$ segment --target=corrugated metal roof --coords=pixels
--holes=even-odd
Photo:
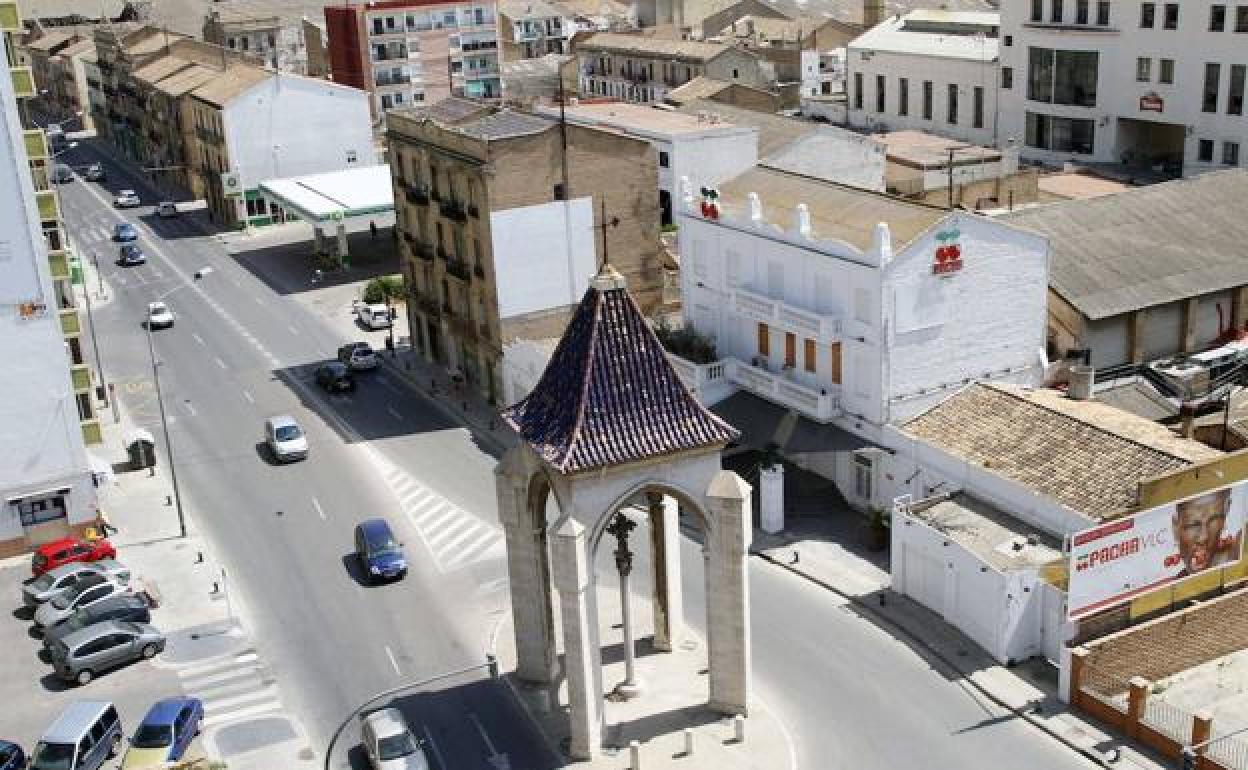
[[[1248,170],[1231,169],[1134,189],[1093,199],[1057,203],[1000,215],[1003,219],[1048,237],[1051,252],[1050,287],[1089,319],[1100,319],[1248,284],[1248,260],[1245,256],[1248,232],[1244,203],[1248,198]]]
[[[523,400],[502,412],[503,417],[535,451],[561,473],[574,473],[635,462],[677,452],[726,444],[738,438],[738,431],[703,407],[684,386],[632,296],[623,288],[600,289],[591,283],[535,389]]]
[[[992,62],[998,58],[998,40],[996,36],[976,35],[974,31],[999,26],[999,14],[994,13],[917,10],[901,16],[892,16],[849,43],[849,50],[867,50]]]
[[[554,121],[534,115],[504,109],[470,122],[456,126],[456,130],[470,136],[488,141],[530,135],[540,133],[554,126]]]

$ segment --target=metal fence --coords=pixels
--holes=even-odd
[[[1241,736],[1217,738],[1207,745],[1205,753],[1207,757],[1213,760],[1227,770],[1248,770],[1248,742]]]
[[[1151,697],[1146,700],[1143,713],[1141,717],[1141,722],[1173,740],[1182,746],[1190,743],[1193,723],[1193,715],[1163,700],[1159,697]]]

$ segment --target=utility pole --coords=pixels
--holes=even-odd
[[[600,216],[601,224],[597,227],[602,230],[602,263],[598,266],[600,270],[603,265],[609,264],[609,260],[607,230],[608,227],[617,227],[621,221],[616,217],[612,217],[609,221],[606,217],[605,204],[605,196],[600,201]]]

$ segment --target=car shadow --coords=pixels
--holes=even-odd
[[[36,652],[37,656],[42,663],[51,665],[52,659],[50,652],[45,648],[41,648]]]
[[[354,552],[347,552],[340,558],[344,569],[354,582],[358,585],[365,588],[371,588],[375,586],[370,580],[359,560]]]
[[[72,683],[67,682],[54,672],[50,672],[40,677],[39,683],[47,692],[64,692],[72,688]]]
[[[24,605],[17,608],[11,614],[19,620],[26,621],[34,620],[33,619],[36,609]]]
[[[265,464],[276,467],[282,465],[276,458],[266,442],[260,441],[255,444],[254,448],[257,455]]]

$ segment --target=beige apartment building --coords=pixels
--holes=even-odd
[[[395,185],[396,231],[400,234],[412,343],[428,359],[460,373],[485,396],[498,400],[503,392],[501,366],[505,346],[518,339],[543,340],[560,336],[575,305],[604,255],[628,280],[628,285],[645,313],[653,312],[661,300],[662,276],[658,231],[657,160],[650,143],[597,128],[567,125],[565,155],[559,124],[552,119],[452,97],[426,108],[391,111],[389,118],[390,161]]]
[[[581,80],[580,91],[583,96],[606,96],[634,102],[662,102],[668,92],[702,76],[769,91],[774,85],[774,68],[751,52],[726,44],[667,39],[639,34],[597,33],[576,45]]]

